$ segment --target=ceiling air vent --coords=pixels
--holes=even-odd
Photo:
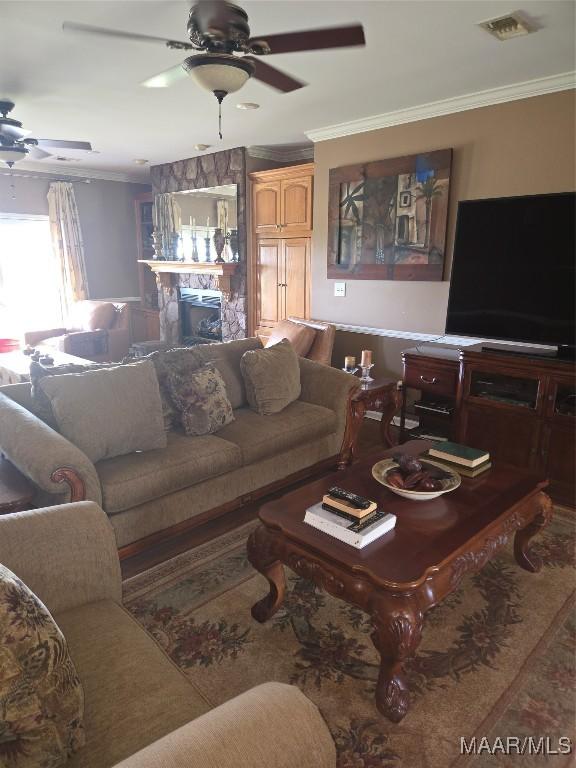
[[[516,37],[526,35],[537,30],[534,24],[530,24],[520,12],[514,12],[507,15],[481,22],[478,25],[500,41],[504,41]]]

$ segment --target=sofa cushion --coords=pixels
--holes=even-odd
[[[68,319],[68,326],[70,330],[83,330],[87,331],[102,330],[108,330],[112,328],[116,320],[116,306],[111,302],[83,300],[75,303],[73,306]]]
[[[299,362],[298,357],[289,341],[285,339],[271,347],[261,350],[252,350],[245,353],[241,360],[241,370],[245,382],[248,402],[252,409],[263,415],[268,415],[282,411],[287,405],[299,398],[301,391]]]
[[[66,764],[66,768],[108,768],[176,728],[208,711],[210,707],[194,686],[172,662],[155,642],[122,607],[111,601],[98,601],[57,614],[56,618],[68,642],[71,654],[84,687],[86,746]]]
[[[189,436],[200,436],[216,432],[234,420],[232,408],[226,392],[226,388],[222,376],[213,364],[207,364],[183,377],[176,372],[168,374],[168,387],[174,403],[179,412],[185,434]]]
[[[306,357],[314,341],[316,333],[311,327],[301,324],[296,323],[287,319],[278,323],[274,328],[266,344],[266,348],[272,346],[280,342],[285,338],[289,340],[298,356]]]
[[[262,343],[258,336],[244,339],[227,342],[195,346],[194,351],[200,363],[213,363],[222,376],[226,386],[227,394],[233,409],[245,406],[247,402],[245,385],[240,367],[240,361],[245,352],[252,350],[262,349]]]
[[[153,364],[149,360],[132,364],[89,371],[79,374],[69,374],[41,379],[39,386],[50,400],[55,419],[62,435],[79,448],[94,462],[104,459],[137,451],[144,451],[165,447],[166,443],[158,381]]]
[[[223,428],[219,433],[219,437],[238,446],[242,453],[243,464],[247,465],[279,454],[296,446],[333,433],[337,428],[337,420],[334,412],[324,407],[296,400],[279,413],[265,416],[259,414],[248,408],[239,409],[234,412],[235,418],[233,423]]]
[[[188,437],[180,433],[170,432],[167,436],[167,445],[164,449],[122,456],[98,462],[96,466],[102,488],[103,506],[108,514],[113,514],[193,485],[241,466],[241,453],[238,447],[216,436]]]
[[[27,586],[8,569],[0,564],[0,757],[1,765],[9,765],[15,768],[56,768],[65,764],[69,756],[85,744],[84,719],[84,692],[62,632],[45,606]]]

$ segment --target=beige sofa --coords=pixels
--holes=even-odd
[[[202,360],[214,362],[222,374],[234,410],[235,420],[212,436],[188,437],[180,432],[169,432],[167,448],[117,457],[93,464],[82,451],[34,415],[29,384],[19,384],[0,387],[0,451],[37,486],[36,504],[41,506],[86,499],[100,503],[111,520],[120,549],[138,541],[144,546],[143,539],[169,529],[173,532],[244,503],[262,491],[323,466],[335,465],[342,447],[348,415],[350,392],[359,386],[358,380],[339,370],[305,359],[300,359],[301,397],[279,413],[262,416],[248,408],[239,362],[245,351],[262,346],[259,339],[251,338],[238,341],[195,347]]]
[[[296,688],[275,682],[261,685],[216,708],[195,688],[193,677],[186,677],[123,607],[120,568],[113,531],[103,511],[93,502],[83,502],[0,516],[0,562],[14,572],[46,604],[66,638],[71,654],[84,689],[86,745],[65,765],[69,768],[230,768],[336,768],[336,755],[333,740],[317,708]]]

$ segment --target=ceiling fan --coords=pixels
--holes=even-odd
[[[361,24],[250,37],[247,13],[239,6],[226,0],[198,0],[189,13],[187,28],[190,42],[175,40],[64,21],[63,30],[145,42],[161,43],[173,50],[192,50],[200,52],[188,57],[183,62],[143,82],[146,87],[167,87],[188,74],[203,88],[213,92],[220,105],[225,96],[238,90],[252,77],[284,93],[294,91],[305,86],[303,82],[264,62],[261,57],[277,53],[286,53],[365,45],[364,31]]]
[[[31,131],[23,128],[21,122],[8,116],[15,106],[13,102],[8,100],[0,100],[0,159],[11,168],[15,163],[26,158],[38,160],[54,156],[40,147],[63,149],[92,150],[90,142],[28,138]]]

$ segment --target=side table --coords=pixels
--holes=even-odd
[[[23,475],[5,458],[0,458],[0,515],[26,510],[32,508],[32,502],[34,494],[34,488],[27,478]]]
[[[338,468],[343,469],[351,463],[354,457],[354,452],[360,430],[366,412],[370,410],[381,412],[380,429],[382,443],[387,448],[393,447],[395,443],[390,434],[390,424],[394,415],[399,411],[401,404],[401,392],[398,388],[397,381],[390,378],[378,378],[366,383],[361,383],[360,387],[352,392],[349,401],[349,409],[346,430],[339,462]]]

